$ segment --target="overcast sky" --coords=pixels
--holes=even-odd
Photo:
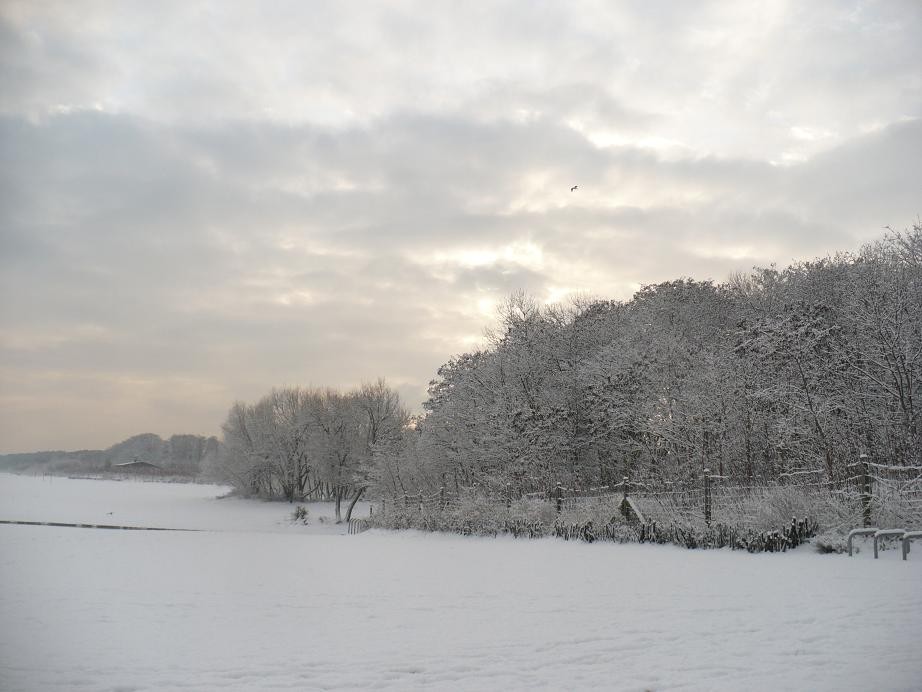
[[[521,288],[543,301],[558,301],[573,291],[626,300],[640,285],[686,276],[724,280],[732,271],[857,248],[890,225],[905,229],[922,211],[922,2],[867,2],[445,2],[19,2],[3,0],[0,17],[0,452],[104,447],[138,432],[216,434],[233,400],[253,401],[277,385],[351,385],[383,375],[417,409],[439,364],[479,344],[499,299]]]

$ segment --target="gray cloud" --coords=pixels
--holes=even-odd
[[[733,9],[720,2],[686,9],[673,3],[590,3],[577,7],[505,3],[483,9],[447,4],[442,14],[412,3],[376,6],[353,17],[330,5],[239,6],[196,4],[42,5],[7,3],[0,12],[0,99],[0,439],[5,450],[104,445],[138,431],[215,433],[231,400],[250,399],[279,384],[351,385],[383,374],[417,406],[436,367],[453,354],[476,346],[498,300],[520,287],[546,300],[577,291],[626,299],[638,285],[683,276],[722,278],[732,271],[850,248],[877,236],[882,225],[906,226],[918,216],[922,144],[919,14],[916,5],[819,4]]]

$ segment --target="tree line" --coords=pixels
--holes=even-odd
[[[173,435],[165,440],[153,433],[144,433],[130,437],[104,450],[52,451],[0,455],[0,470],[8,470],[18,473],[74,475],[79,474],[107,475],[120,473],[118,464],[133,461],[144,461],[157,465],[166,474],[177,477],[194,477],[211,465],[219,452],[218,438],[184,434]]]
[[[907,232],[892,232],[859,250],[778,268],[760,268],[719,283],[682,279],[644,287],[627,302],[578,298],[565,305],[542,305],[521,292],[506,299],[482,349],[450,358],[430,384],[422,416],[409,417],[395,393],[382,382],[343,395],[329,390],[276,390],[255,405],[235,404],[225,425],[225,443],[239,482],[261,493],[293,498],[320,482],[351,498],[368,488],[385,495],[478,486],[490,491],[521,492],[548,489],[558,482],[581,489],[615,484],[623,475],[657,484],[689,480],[706,468],[731,479],[759,481],[806,471],[827,479],[844,479],[861,453],[894,466],[922,465],[922,225]]]
[[[396,392],[380,380],[345,393],[330,389],[290,387],[273,390],[254,404],[238,402],[232,406],[223,427],[223,446],[211,474],[230,483],[245,494],[291,501],[315,498],[334,500],[337,522],[342,518],[341,509],[344,499],[349,501],[346,517],[348,521],[355,504],[375,481],[375,454],[377,449],[402,433],[410,419]]]

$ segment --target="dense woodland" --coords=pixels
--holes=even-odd
[[[559,482],[576,489],[611,485],[624,475],[654,483],[694,478],[705,467],[726,478],[771,481],[788,472],[814,471],[831,480],[844,477],[861,453],[893,466],[922,465],[922,226],[890,234],[859,251],[735,276],[723,283],[683,279],[644,287],[628,302],[579,299],[568,305],[543,306],[523,293],[508,298],[484,349],[455,357],[441,367],[430,386],[424,415],[412,419],[383,381],[352,392],[293,389],[275,390],[254,405],[235,403],[224,427],[225,447],[214,471],[239,487],[260,495],[299,499],[317,493],[336,499],[356,498],[367,489],[380,496],[477,486],[488,491],[526,492],[550,488]]]

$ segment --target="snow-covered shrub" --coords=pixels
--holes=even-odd
[[[597,526],[609,524],[622,524],[627,523],[620,510],[620,497],[613,496],[572,499],[564,502],[560,516],[555,518],[564,523],[583,523],[591,521]],[[549,505],[553,510],[553,505]]]
[[[639,527],[632,526],[625,524],[620,524],[612,523],[605,527],[608,533],[605,539],[618,543],[630,543],[639,541],[640,531]]]
[[[795,487],[779,487],[766,489],[753,507],[755,518],[754,528],[775,527],[786,524],[793,517],[810,517],[816,520],[821,529],[825,531],[849,530],[860,523],[861,514],[859,505],[827,491],[817,492]]]
[[[292,521],[301,523],[305,525],[309,525],[309,512],[306,506],[301,505],[297,505],[295,509],[292,514]]]
[[[847,536],[841,533],[832,531],[827,531],[815,537],[812,542],[817,552],[824,554],[835,553],[842,553],[847,552]]]

